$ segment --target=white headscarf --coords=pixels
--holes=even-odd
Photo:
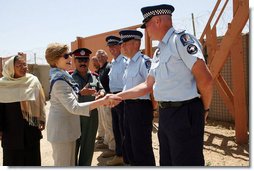
[[[3,76],[0,80],[0,103],[7,103],[20,102],[21,104],[21,109],[24,119],[26,119],[29,123],[29,124],[34,126],[38,126],[39,122],[45,122],[45,98],[43,90],[38,78],[33,75],[28,73],[27,72],[25,76],[18,78],[14,78],[14,60],[15,56],[13,56],[5,62],[3,69],[3,73],[2,71]]]

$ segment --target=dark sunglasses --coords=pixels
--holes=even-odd
[[[67,53],[63,55],[64,59],[68,59],[70,55],[71,57],[72,54],[71,53]]]
[[[85,62],[85,63],[89,61],[91,59],[87,58],[76,58],[76,61],[77,59],[79,63]]]

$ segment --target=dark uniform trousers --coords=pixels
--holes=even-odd
[[[155,160],[152,145],[152,137],[151,132],[152,134],[153,111],[152,102],[149,100],[125,100],[124,103],[124,148],[126,152],[126,155],[130,165],[135,166],[155,166]]]
[[[159,118],[159,128],[158,135],[160,147],[160,166],[204,166],[203,146],[204,126],[204,111],[202,101],[198,98],[196,98],[187,103],[180,106],[174,106],[160,107],[159,110],[160,115]]]
[[[81,128],[81,136],[76,142],[76,146],[75,165],[78,166],[91,166],[94,150],[96,135],[98,127],[98,113],[97,109],[95,109],[90,112],[90,117],[82,116],[80,116]]]
[[[122,102],[118,105],[116,106],[111,109],[112,117],[112,123],[113,131],[115,139],[116,147],[115,151],[117,156],[123,156],[124,158],[123,141],[123,136],[124,138],[123,129],[123,119],[124,107],[124,103]]]

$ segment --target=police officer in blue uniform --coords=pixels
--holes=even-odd
[[[174,10],[173,6],[165,4],[145,7],[141,9],[144,19],[141,28],[145,28],[151,39],[160,41],[158,47],[154,54],[150,71],[145,82],[125,92],[117,94],[124,99],[128,99],[140,96],[153,90],[155,99],[159,104],[159,129],[158,134],[160,149],[160,165],[165,166],[204,166],[203,146],[204,126],[209,109],[212,97],[213,80],[210,71],[206,65],[199,41],[192,35],[183,31],[178,31],[173,28],[171,16]]]
[[[141,97],[135,98],[128,100],[124,100],[124,149],[126,153],[128,160],[129,164],[133,166],[155,166],[155,160],[152,145],[152,136],[151,138],[153,115],[153,108],[149,92]],[[123,30],[119,32],[121,39],[121,45],[123,54],[128,58],[128,64],[123,77],[124,84],[123,91],[125,91],[145,81],[150,69],[151,63],[151,59],[147,56],[142,54],[139,50],[140,49],[141,39],[143,35],[140,31],[134,30]]]
[[[89,67],[90,55],[92,53],[89,49],[85,48],[80,48],[73,51],[72,54],[74,57],[74,63],[76,68],[72,75],[73,79],[78,83],[81,95],[79,95],[78,100],[80,102],[85,102],[94,101],[96,96],[94,95],[97,93],[102,96],[106,93],[105,92],[96,75],[91,72],[88,68]],[[76,147],[75,160],[76,165],[81,166],[91,166],[94,150],[95,141],[98,125],[98,113],[97,109],[93,109],[91,113],[90,117],[80,116],[81,132],[81,136],[76,142]]]
[[[112,61],[111,62],[111,68],[109,72],[109,84],[110,92],[115,94],[122,91],[124,86],[123,81],[123,76],[126,66],[127,58],[122,55],[121,52],[120,38],[116,36],[111,35],[106,37],[107,47],[108,45],[109,50],[113,57]],[[124,163],[124,159],[122,158],[126,158],[123,151],[123,113],[124,105],[122,101],[120,104],[111,109],[112,115],[112,123],[113,131],[115,139],[116,146],[115,151],[116,154],[112,160],[108,161],[107,160],[107,165],[110,166],[119,165],[123,165]]]

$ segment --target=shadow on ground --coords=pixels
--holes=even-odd
[[[106,162],[113,159],[113,157],[105,158],[102,157],[101,154],[106,151],[108,150],[106,149],[97,149],[96,146],[98,143],[99,142],[96,142],[94,152],[98,152],[102,153],[98,156],[97,157],[97,163],[98,161],[97,166],[104,166],[105,167],[106,166]]]
[[[235,135],[234,124],[225,122],[215,121],[209,121],[206,125],[205,134],[204,149],[207,150],[213,151],[213,152],[221,154],[225,156],[230,156],[233,158],[242,160],[247,161],[249,161],[249,143],[245,144],[237,144],[236,142]],[[225,129],[230,130],[225,133],[225,132],[221,130]]]

